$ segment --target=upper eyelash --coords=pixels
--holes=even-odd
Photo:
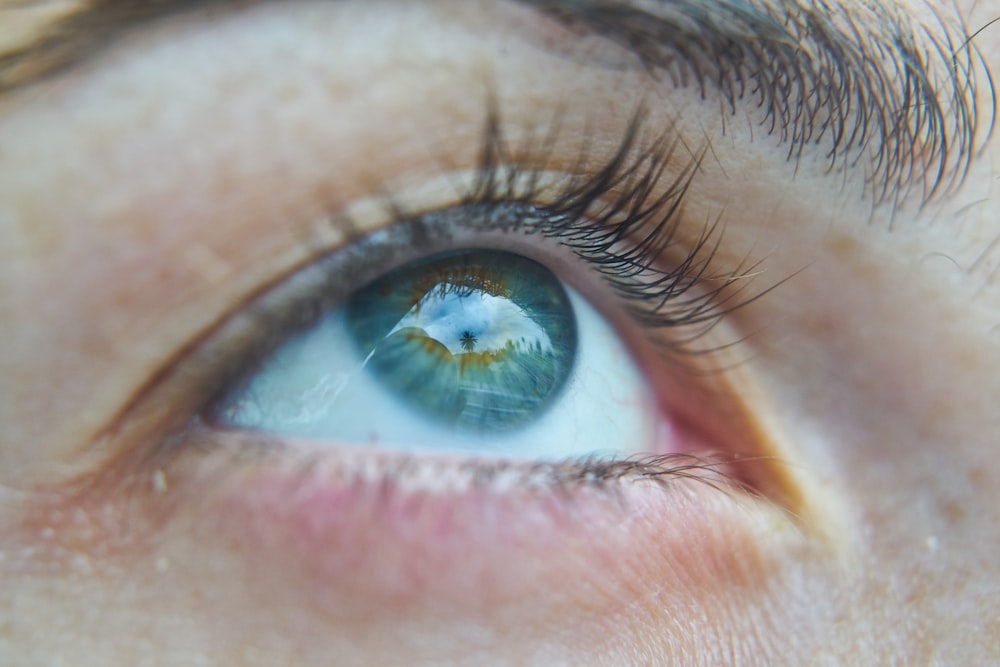
[[[590,176],[572,178],[553,193],[541,183],[538,170],[519,167],[523,157],[507,151],[497,106],[491,101],[483,135],[480,163],[473,185],[463,199],[463,206],[489,207],[499,227],[552,238],[587,262],[624,303],[626,312],[647,329],[688,328],[688,335],[656,339],[671,352],[692,352],[691,344],[710,330],[723,317],[756,299],[778,285],[747,295],[750,279],[760,264],[744,262],[722,273],[710,272],[723,234],[717,219],[705,224],[697,241],[670,267],[663,267],[664,254],[677,244],[676,234],[684,219],[683,201],[707,151],[694,152],[665,188],[662,183],[668,165],[678,148],[687,149],[670,126],[649,141],[641,141],[648,120],[643,104],[636,107],[615,152]],[[554,121],[543,147],[553,146],[560,125]],[[532,159],[545,165],[544,149]],[[504,208],[513,205],[524,206],[512,215]],[[579,162],[587,162],[584,151]]]
[[[570,176],[554,185],[543,183],[547,160],[560,130],[557,116],[545,131],[541,150],[529,155],[507,149],[495,96],[487,104],[479,161],[470,185],[456,193],[456,206],[424,213],[412,212],[383,193],[383,199],[389,218],[383,229],[408,233],[404,246],[433,253],[454,225],[474,230],[543,235],[570,250],[591,267],[617,296],[627,314],[645,330],[653,344],[668,354],[699,355],[717,348],[695,346],[722,318],[776,288],[782,281],[748,294],[758,264],[743,262],[729,270],[713,273],[715,255],[723,233],[717,221],[705,223],[697,240],[667,267],[664,255],[681,245],[675,235],[684,223],[683,201],[693,178],[697,175],[705,151],[695,152],[663,188],[668,163],[683,143],[671,126],[656,133],[646,132],[649,121],[643,105],[636,106],[613,153],[596,164],[590,176]],[[242,317],[249,317],[256,341],[246,353],[224,354],[226,369],[217,382],[224,385],[237,380],[292,334],[307,327],[362,285],[345,286],[343,275],[356,275],[361,267],[376,265],[386,268],[399,260],[392,245],[364,248],[366,239],[347,216],[334,216],[331,223],[348,229],[348,245],[313,263],[324,268],[315,288],[290,297],[291,304],[248,304]],[[584,172],[590,157],[584,148],[572,173]],[[655,336],[658,329],[674,329],[670,336]],[[382,231],[367,236],[369,246],[376,235]]]

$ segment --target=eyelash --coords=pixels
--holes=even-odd
[[[556,240],[590,265],[627,306],[628,313],[645,329],[696,328],[689,336],[657,339],[671,353],[690,353],[692,344],[726,315],[759,297],[739,298],[756,266],[745,263],[726,273],[714,274],[709,272],[722,235],[717,221],[706,225],[699,238],[672,269],[659,266],[667,251],[675,246],[678,227],[683,221],[683,201],[705,153],[694,154],[662,194],[653,194],[680,143],[670,127],[645,148],[639,148],[646,117],[641,106],[633,115],[613,156],[590,177],[566,183],[549,204],[540,206],[530,203],[542,199],[536,172],[503,171],[507,163],[518,164],[517,156],[505,156],[503,135],[497,113],[488,116],[477,183],[464,204],[495,207],[514,202],[531,206],[539,215],[535,221],[520,219],[511,227],[527,234],[538,234]],[[709,284],[714,286],[691,295],[693,288]],[[607,196],[620,186],[620,190],[610,201]],[[640,242],[626,241],[642,234]]]
[[[288,450],[279,439],[264,434],[215,431],[201,419],[220,396],[253,373],[280,344],[338,305],[362,283],[401,261],[402,254],[439,252],[459,227],[477,234],[498,231],[504,235],[543,236],[562,246],[593,270],[624,305],[625,312],[664,354],[704,356],[713,349],[694,345],[722,318],[773,288],[745,295],[756,265],[743,264],[730,271],[714,273],[713,266],[722,232],[717,220],[706,223],[695,241],[667,269],[661,266],[667,254],[676,254],[677,233],[684,221],[683,201],[706,153],[694,151],[665,188],[661,185],[678,149],[688,150],[670,127],[654,135],[647,131],[648,119],[641,105],[634,112],[611,156],[592,166],[584,149],[572,174],[556,184],[544,184],[549,154],[558,137],[558,121],[542,136],[540,156],[508,151],[497,109],[491,104],[486,115],[479,162],[470,185],[451,208],[413,215],[386,197],[390,220],[383,230],[351,242],[255,299],[211,336],[208,344],[183,365],[201,367],[195,372],[207,379],[199,393],[212,399],[153,455],[160,464],[185,451],[225,450],[241,460]],[[695,477],[715,486],[748,486],[725,469],[742,456],[712,453],[710,458],[684,454],[613,460],[589,458],[524,466],[507,462],[472,462],[455,472],[475,485],[514,478],[533,487],[604,486],[618,481],[643,479],[663,484],[679,477]],[[379,473],[389,479],[428,465],[406,456]],[[350,219],[334,218],[334,224],[353,229]],[[248,335],[228,336],[227,325]],[[661,329],[674,329],[670,335],[655,335]],[[344,276],[353,276],[346,286]]]

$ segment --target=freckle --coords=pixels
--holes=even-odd
[[[972,372],[979,369],[981,362],[981,351],[974,347],[970,346],[968,347],[960,347],[954,352],[955,356],[955,364],[965,371]]]
[[[970,472],[969,478],[970,484],[980,490],[988,489],[992,489],[990,477],[984,469],[975,469]]]
[[[295,101],[302,97],[302,89],[298,84],[294,84],[290,82],[285,82],[275,94],[275,99],[287,103]]]
[[[819,316],[804,319],[804,332],[807,336],[815,338],[823,336],[836,329],[834,321],[827,317]]]
[[[949,522],[953,524],[961,522],[965,517],[965,512],[960,504],[954,501],[946,501],[941,504],[940,509],[941,513],[946,517]]]
[[[853,258],[858,252],[860,243],[855,239],[847,235],[839,234],[827,240],[825,244],[834,256],[841,260],[848,260]]]
[[[28,257],[29,256],[44,257],[52,254],[65,239],[66,235],[60,232],[60,227],[48,221],[50,216],[42,210],[37,211],[25,204],[21,204],[22,223],[16,225],[5,241],[5,249],[10,250],[16,249],[16,256]]]

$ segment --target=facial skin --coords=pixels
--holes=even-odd
[[[919,188],[877,202],[866,159],[830,161],[822,141],[791,161],[779,135],[768,133],[755,98],[722,113],[721,96],[652,76],[625,47],[569,28],[526,4],[502,2],[302,2],[182,15],[145,26],[59,76],[2,94],[0,110],[0,663],[21,665],[682,664],[992,664],[1000,662],[1000,460],[995,456],[1000,425],[1000,289],[1000,137],[985,137],[991,111],[988,86],[980,80],[981,150],[958,185],[925,201]],[[462,179],[481,164],[483,128],[492,106],[509,146],[541,146],[551,173],[585,171],[610,157],[641,106],[644,128],[671,128],[680,145],[656,188],[666,188],[704,150],[666,266],[681,260],[713,219],[722,231],[711,264],[724,274],[753,264],[752,302],[735,310],[698,344],[725,350],[693,362],[657,356],[609,293],[594,286],[593,299],[635,349],[667,420],[695,433],[699,449],[751,452],[764,462],[746,465],[758,494],[681,480],[660,486],[626,479],[614,493],[581,485],[563,496],[520,486],[450,487],[438,474],[392,477],[393,490],[379,496],[377,482],[344,483],[343,469],[392,459],[335,443],[287,443],[233,456],[231,438],[192,429],[218,385],[210,352],[248,336],[232,318],[319,258],[393,222],[392,210],[429,211],[455,206]],[[975,37],[986,66],[1000,72],[1000,28]],[[961,6],[970,32],[996,17],[988,2]],[[916,1],[903,12],[938,37],[944,28]],[[553,257],[568,274],[581,266]]]

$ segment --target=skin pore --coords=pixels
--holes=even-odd
[[[984,68],[1000,69],[1000,29],[979,32],[978,88],[958,87],[980,115],[978,133],[964,146],[954,121],[939,130],[953,156],[938,175],[940,149],[917,139],[897,162],[917,166],[886,179],[877,119],[860,149],[832,151],[829,133],[793,154],[753,92],[732,98],[647,60],[597,23],[569,21],[546,2],[299,2],[196,7],[125,31],[32,84],[12,86],[0,95],[0,332],[0,663],[25,665],[522,664],[990,664],[1000,661],[998,397],[1000,390],[1000,198],[1000,138],[989,134],[993,98]],[[198,421],[266,320],[240,317],[323,257],[415,215],[457,206],[471,190],[490,138],[503,146],[499,161],[551,180],[598,171],[611,160],[635,128],[635,152],[668,138],[652,193],[660,195],[695,165],[672,242],[656,263],[677,267],[713,228],[704,290],[728,276],[748,286],[734,309],[679,354],[665,354],[583,264],[535,238],[482,234],[492,244],[545,258],[593,302],[633,349],[667,422],[692,435],[694,453],[727,452],[724,471],[754,490],[668,476],[663,485],[629,477],[601,486],[514,474],[508,485],[473,483],[446,463],[421,467],[359,448],[218,434]],[[928,55],[931,86],[945,110],[960,108],[931,44],[962,44],[959,15],[970,33],[997,17],[986,1],[934,12],[916,1],[899,4]],[[1,44],[12,49],[43,33],[48,22],[7,7],[0,16]],[[532,190],[541,205],[556,197],[555,187]],[[668,342],[684,329],[651,334]],[[343,472],[376,468],[370,479]]]

